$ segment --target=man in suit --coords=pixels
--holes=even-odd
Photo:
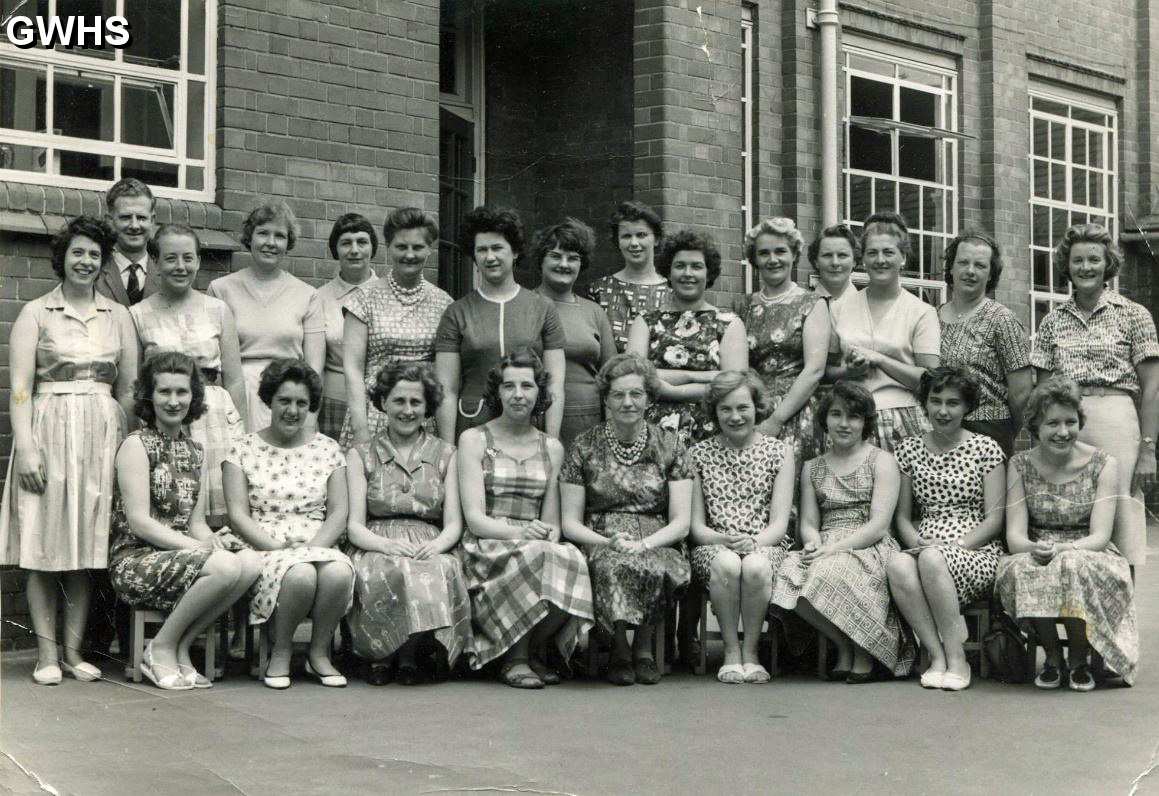
[[[135,178],[124,178],[113,185],[106,194],[106,218],[116,233],[116,241],[112,257],[106,263],[97,282],[97,291],[128,308],[155,291],[153,280],[149,278],[152,268],[146,250],[146,245],[154,230],[154,198],[147,185]]]

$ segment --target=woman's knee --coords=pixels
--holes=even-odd
[[[759,554],[749,554],[741,562],[741,574],[743,582],[747,584],[756,583],[768,583],[771,587],[772,579],[772,569],[768,560]]]
[[[330,561],[317,564],[317,581],[319,586],[346,588],[353,582],[353,573],[350,567],[340,561]]]
[[[917,560],[907,554],[894,554],[886,564],[886,572],[889,583],[894,587],[911,588],[919,584]]]
[[[219,576],[232,581],[236,580],[242,571],[241,564],[235,555],[223,550],[215,550],[207,559],[202,574],[209,576]]]
[[[315,591],[317,583],[315,569],[310,563],[300,563],[292,566],[282,575],[281,588],[282,593],[310,595]]]
[[[713,559],[710,565],[711,584],[722,585],[735,582],[741,576],[742,566],[740,557],[730,550],[721,550]]]
[[[923,578],[948,572],[948,566],[945,557],[940,549],[936,548],[927,548],[918,555],[918,568]]]
[[[255,551],[249,549],[245,549],[232,554],[238,562],[241,572],[240,577],[251,582],[260,576],[264,563],[260,555]]]

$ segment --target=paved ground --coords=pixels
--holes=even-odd
[[[205,692],[168,693],[119,681],[40,688],[30,682],[31,661],[10,658],[0,665],[0,794],[42,794],[38,781],[62,794],[336,794],[341,793],[438,794],[503,792],[588,794],[715,793],[1130,793],[1137,778],[1152,765],[1155,772],[1137,782],[1137,793],[1159,794],[1159,592],[1158,562],[1138,588],[1143,667],[1137,686],[1079,694],[981,682],[961,694],[922,691],[914,681],[854,686],[823,683],[806,676],[788,676],[765,686],[723,686],[708,678],[673,674],[657,687],[620,688],[579,680],[542,692],[518,692],[491,682],[463,681],[436,686],[372,688],[358,682],[339,692],[298,680],[289,692],[273,692],[239,675]],[[1159,562],[1159,535],[1152,529],[1152,560]]]

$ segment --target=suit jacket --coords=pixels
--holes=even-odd
[[[125,285],[115,258],[110,256],[104,263],[96,284],[97,291],[108,298],[126,307],[131,306]],[[143,288],[143,298],[152,295],[156,290],[154,279],[154,271],[155,265],[150,257],[146,260],[146,276]]]

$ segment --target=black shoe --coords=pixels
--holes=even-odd
[[[851,673],[850,669],[841,669],[835,668],[826,674],[826,680],[833,682],[842,682],[847,680]]]
[[[402,664],[400,663],[397,668],[395,680],[399,685],[407,686],[418,685],[427,681],[418,667],[413,663]]]
[[[393,681],[394,677],[393,667],[388,664],[372,664],[364,680],[370,685],[375,686],[382,686],[388,684]]]
[[[646,685],[653,685],[659,683],[662,676],[654,659],[650,658],[637,658],[634,664],[635,678],[635,682]]]
[[[560,684],[562,680],[559,671],[551,667],[534,657],[529,660],[528,665],[539,677],[545,685],[551,686]]]
[[[634,666],[630,660],[617,660],[613,659],[610,664],[608,669],[607,678],[609,682],[615,685],[626,686],[633,685],[636,681],[636,674]]]
[[[876,673],[871,670],[867,672],[861,673],[850,672],[847,676],[845,680],[846,683],[855,685],[873,682],[877,679]]]

